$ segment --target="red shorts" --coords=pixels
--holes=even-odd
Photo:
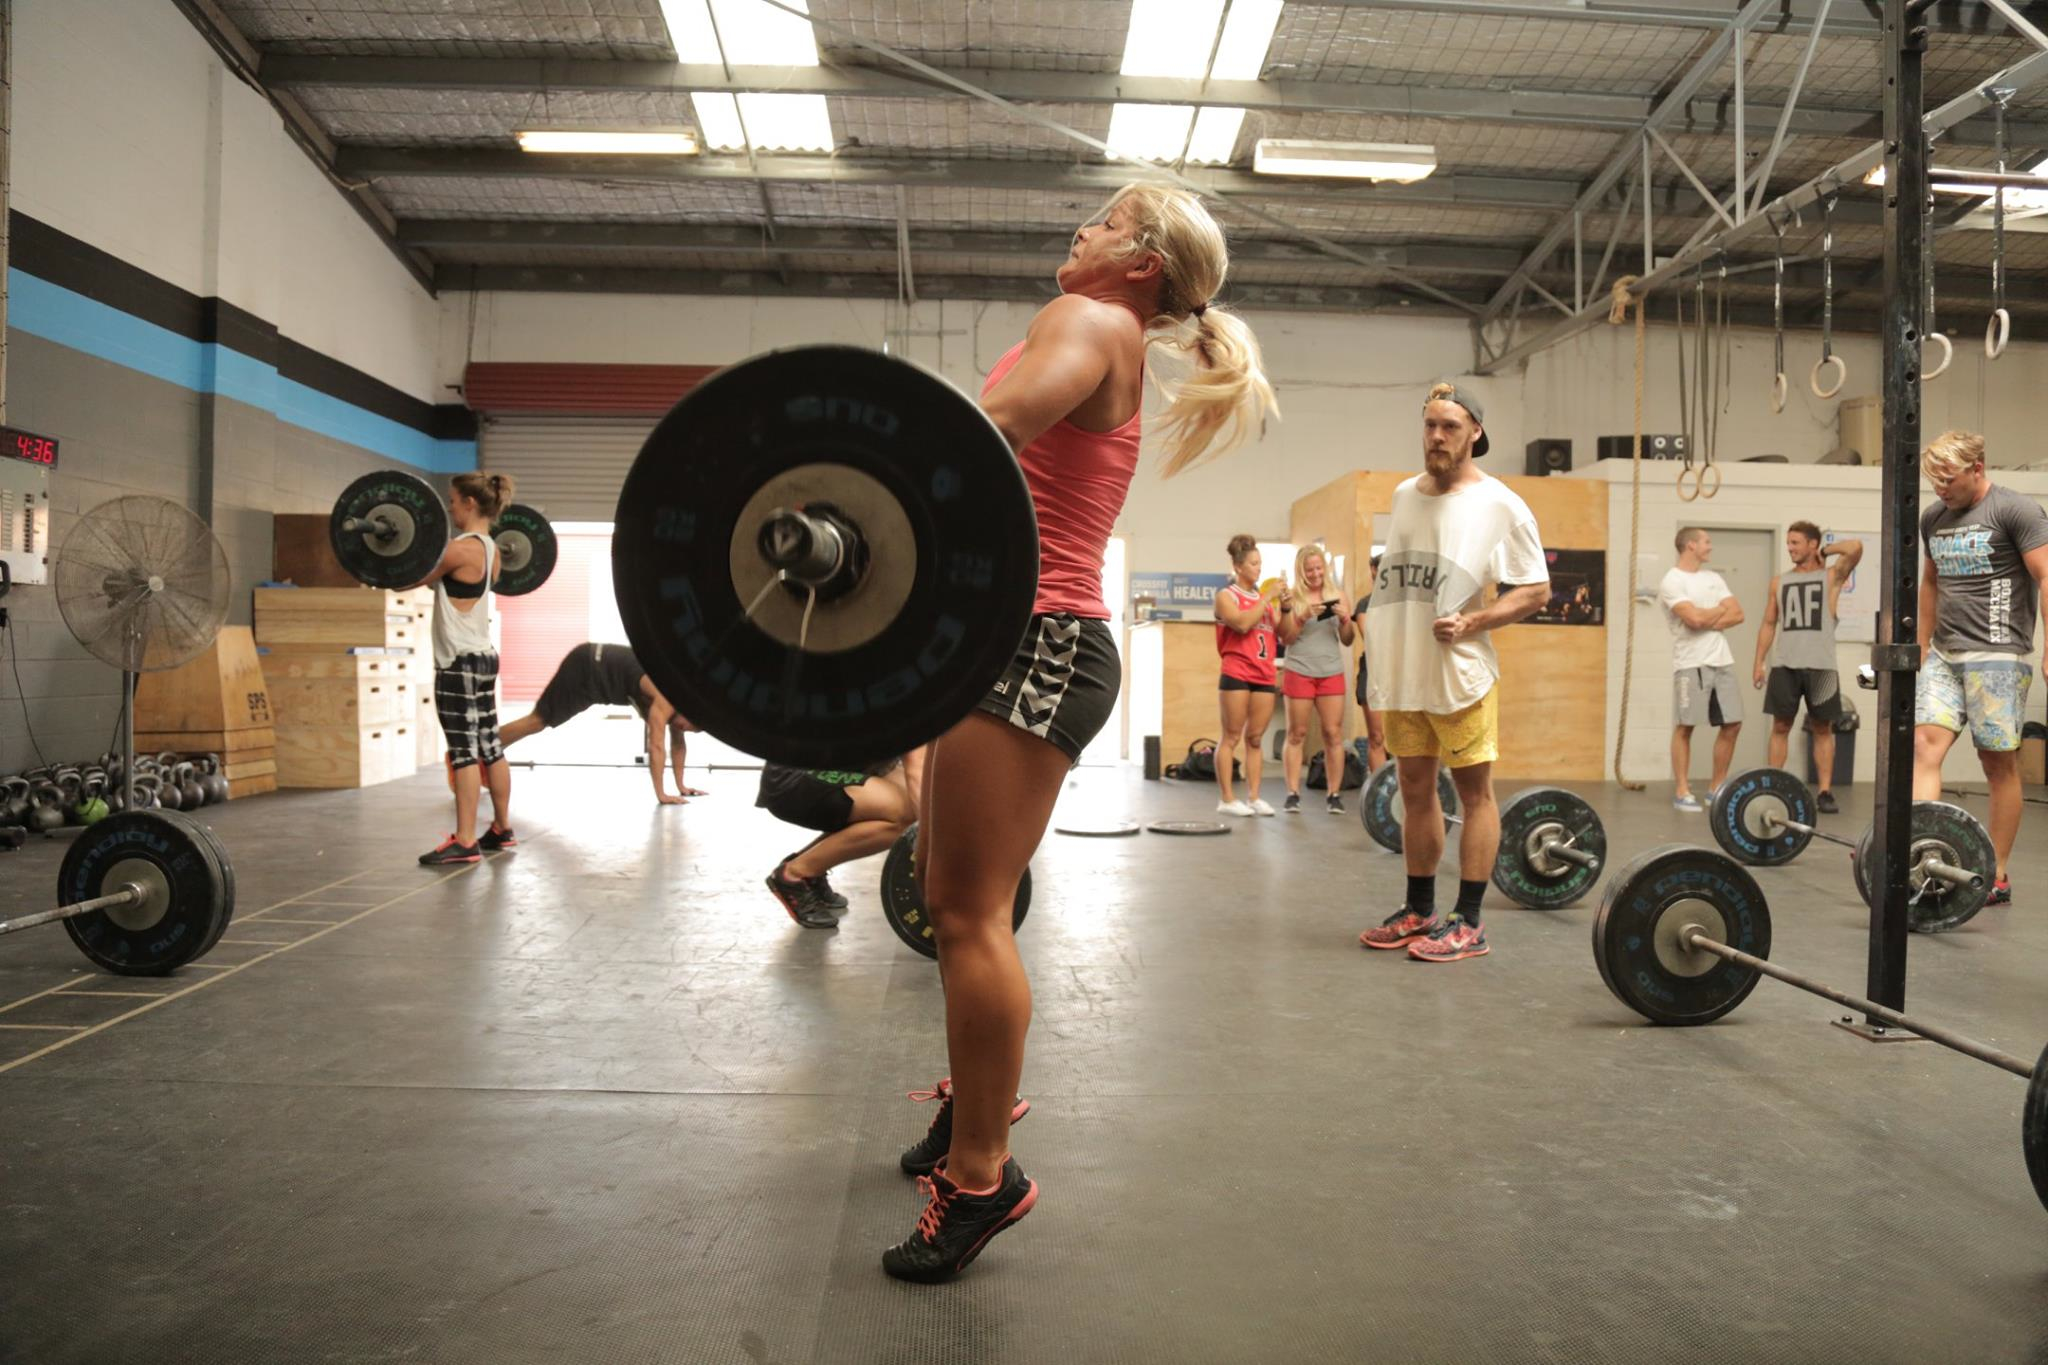
[[[1323,677],[1311,677],[1292,670],[1281,670],[1283,696],[1290,699],[1311,699],[1324,696],[1344,696],[1346,678],[1341,673]]]

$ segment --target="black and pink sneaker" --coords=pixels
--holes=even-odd
[[[920,1176],[931,1173],[950,1151],[952,1131],[953,1093],[951,1078],[943,1078],[931,1090],[907,1092],[907,1098],[920,1103],[937,1099],[941,1102],[924,1138],[900,1155],[900,1165],[905,1173]],[[1012,1126],[1020,1121],[1031,1109],[1030,1102],[1019,1095],[1015,1101],[1011,1116]]]
[[[1408,946],[1408,954],[1412,959],[1433,962],[1450,962],[1487,954],[1490,950],[1482,925],[1471,923],[1454,913],[1427,937]]]
[[[2009,877],[1997,877],[1992,889],[1986,898],[1986,905],[2007,905],[2011,903],[2012,897]]]
[[[892,1277],[924,1283],[937,1283],[955,1276],[976,1258],[994,1236],[1019,1222],[1034,1207],[1039,1191],[1013,1158],[1006,1158],[998,1182],[990,1191],[964,1192],[940,1168],[918,1179],[929,1200],[912,1236],[882,1254],[883,1267]]]
[[[421,866],[438,866],[479,863],[483,854],[477,844],[464,845],[458,842],[455,834],[451,833],[433,850],[420,856],[418,860]]]
[[[500,828],[495,822],[479,837],[478,846],[485,851],[497,851],[517,846],[519,842],[515,832],[510,827]]]

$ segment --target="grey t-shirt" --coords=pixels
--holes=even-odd
[[[1334,614],[1335,600],[1328,604],[1332,609],[1332,615],[1322,617],[1320,604],[1307,614],[1307,619],[1295,641],[1288,645],[1282,667],[1305,677],[1320,678],[1341,675],[1345,670],[1346,659],[1339,632],[1341,618]]]
[[[1780,576],[1775,661],[1779,667],[1831,671],[1836,669],[1836,620],[1829,606],[1829,568],[1811,571],[1787,571]]]
[[[2023,561],[2023,554],[2048,542],[2048,513],[2032,498],[1996,484],[1975,506],[1957,512],[1938,502],[1921,514],[1921,537],[1937,573],[1937,602],[1934,647],[1949,657],[1972,652],[2026,656],[2032,652],[2033,623],[2039,607],[2035,584]]]

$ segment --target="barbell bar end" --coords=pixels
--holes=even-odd
[[[1549,856],[1562,859],[1588,869],[1596,871],[1602,866],[1599,856],[1586,851],[1565,840],[1549,839],[1543,842],[1542,851]]]
[[[1973,890],[1981,890],[1985,883],[1981,873],[1958,867],[1932,857],[1920,861],[1916,868],[1926,876],[1938,879],[1951,886]]]

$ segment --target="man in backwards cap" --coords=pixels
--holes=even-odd
[[[1391,524],[1366,615],[1370,704],[1384,716],[1386,747],[1399,766],[1408,890],[1403,905],[1360,937],[1368,949],[1407,949],[1411,959],[1449,963],[1489,952],[1479,908],[1498,850],[1500,823],[1491,783],[1491,767],[1498,754],[1497,657],[1488,632],[1535,614],[1548,600],[1548,572],[1536,521],[1523,499],[1473,464],[1490,449],[1478,397],[1446,383],[1433,386],[1423,409],[1423,473],[1400,484],[1392,497]],[[1446,843],[1437,787],[1439,764],[1449,767],[1463,810],[1458,897],[1448,917],[1435,912],[1435,875]],[[1497,583],[1503,587],[1491,605],[1483,601],[1484,589]]]

